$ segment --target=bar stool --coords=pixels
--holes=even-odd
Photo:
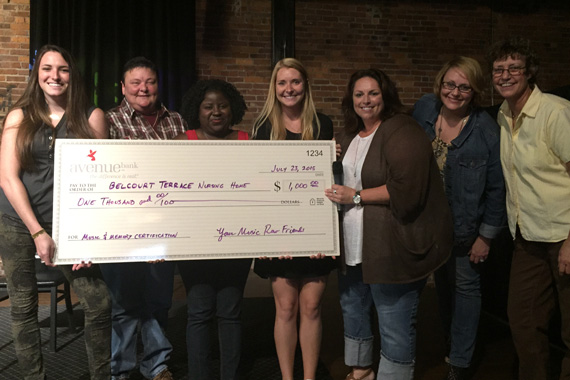
[[[39,293],[50,293],[50,338],[49,349],[54,352],[57,351],[57,304],[65,299],[66,311],[70,331],[75,333],[75,325],[73,317],[73,307],[71,302],[70,287],[69,283],[61,271],[56,267],[48,267],[41,263],[39,259],[36,259],[35,264],[37,283]],[[7,292],[0,295],[0,302],[7,300],[9,297],[7,291],[7,283],[6,278],[3,274],[0,278],[0,289]],[[63,284],[63,289],[58,288]]]

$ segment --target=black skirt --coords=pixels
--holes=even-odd
[[[255,259],[254,272],[262,278],[278,277],[287,278],[303,278],[316,277],[328,275],[331,271],[337,267],[337,262],[331,257],[326,257],[323,259],[312,259],[308,257],[297,257],[290,260],[274,258],[272,260],[266,259]]]

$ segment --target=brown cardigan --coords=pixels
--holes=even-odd
[[[383,122],[373,138],[362,168],[362,184],[364,189],[377,187],[386,184],[390,197],[389,204],[364,204],[363,229],[363,279],[365,283],[409,283],[426,277],[445,262],[450,255],[453,242],[453,227],[451,213],[444,191],[442,180],[434,158],[431,145],[425,133],[413,118],[403,114],[399,114]],[[336,138],[341,145],[343,156],[356,134],[347,135],[344,131],[338,134]]]

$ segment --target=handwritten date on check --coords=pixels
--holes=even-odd
[[[163,141],[62,139],[57,141],[54,198],[53,237],[56,243],[56,263],[69,264],[90,260],[94,263],[135,261],[212,259],[292,256],[331,255],[339,255],[338,216],[336,206],[324,196],[324,190],[333,184],[332,163],[335,158],[335,147],[333,141]]]

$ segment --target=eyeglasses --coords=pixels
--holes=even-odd
[[[498,77],[502,76],[504,71],[507,71],[510,75],[514,76],[521,75],[526,67],[522,66],[511,66],[513,67],[503,68],[494,68],[492,69],[492,73],[494,77]]]
[[[463,93],[470,93],[473,89],[473,88],[465,84],[457,85],[453,82],[442,82],[442,86],[447,90],[452,91],[458,88],[459,91]]]

